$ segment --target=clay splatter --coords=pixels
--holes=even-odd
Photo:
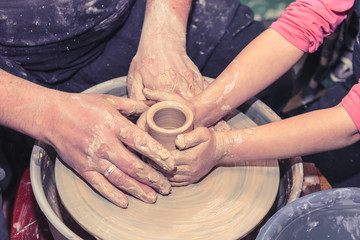
[[[232,91],[235,86],[237,78],[239,74],[238,71],[235,75],[235,76],[232,82],[227,85],[226,85],[224,90],[223,95],[225,95]]]
[[[226,111],[231,110],[231,106],[229,105],[223,105],[221,108],[222,111]]]

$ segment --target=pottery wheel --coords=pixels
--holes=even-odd
[[[279,169],[277,160],[247,163],[237,167],[218,167],[199,183],[183,187],[173,187],[172,192],[169,196],[159,196],[156,204],[148,204],[129,196],[129,209],[121,209],[104,198],[96,192],[72,171],[64,165],[57,158],[55,169],[55,179],[59,195],[64,205],[72,216],[84,229],[97,238],[110,240],[121,239],[141,240],[158,239],[237,239],[244,236],[257,226],[271,208],[277,194],[279,182]],[[244,113],[239,113],[227,122],[234,128],[243,128],[256,126]]]

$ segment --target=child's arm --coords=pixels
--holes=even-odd
[[[279,20],[272,24],[270,28],[260,35],[245,48],[205,91],[195,97],[192,101],[197,103],[195,107],[195,122],[197,125],[208,126],[215,122],[230,111],[261,91],[275,81],[287,71],[300,59],[304,52],[314,52],[323,43],[323,38],[332,33],[341,22],[346,18],[348,11],[352,8],[354,1],[352,0],[337,1],[333,0],[298,0],[295,2],[291,3]]]
[[[353,144],[360,139],[360,134],[354,123],[345,110],[341,103],[338,106],[324,110],[320,110],[304,114],[287,119],[252,128],[246,129],[234,130],[222,132],[206,128],[199,128],[187,134],[178,136],[177,145],[185,151],[179,151],[174,158],[177,165],[177,173],[171,180],[173,185],[186,185],[197,181],[207,174],[214,166],[235,166],[244,161],[275,159],[282,159],[341,148]]]

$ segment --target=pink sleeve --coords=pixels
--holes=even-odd
[[[342,103],[343,106],[349,115],[352,119],[360,133],[360,83],[359,83],[355,85],[354,85],[348,94],[343,98]]]
[[[354,0],[298,0],[289,5],[286,10],[277,21],[273,23],[270,27],[280,33],[284,38],[304,52],[315,52],[323,42],[324,37],[329,36],[346,17],[347,13],[352,7],[354,3]]]

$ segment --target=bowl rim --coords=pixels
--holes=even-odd
[[[354,187],[349,187],[347,188],[336,188],[324,190],[308,194],[295,200],[282,208],[273,215],[265,224],[261,229],[255,240],[275,239],[276,236],[283,231],[284,228],[289,224],[296,218],[302,216],[311,212],[317,211],[325,208],[329,208],[340,205],[343,206],[350,206],[350,202],[353,208],[354,201],[351,200],[356,197],[357,201],[355,205],[360,205],[360,188]],[[326,204],[332,204],[330,205],[326,205],[320,202],[325,199],[329,199]]]

